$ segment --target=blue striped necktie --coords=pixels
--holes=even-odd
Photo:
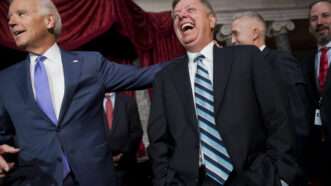
[[[200,136],[200,146],[203,159],[202,162],[206,168],[206,174],[220,185],[224,185],[225,182],[228,178],[233,169],[229,154],[226,149],[224,145],[223,141],[217,129],[214,114],[214,104],[213,87],[209,77],[208,69],[206,67],[203,63],[204,56],[199,54],[194,60],[197,64],[197,69],[195,77],[194,88],[195,98],[196,112],[198,121]]]
[[[51,97],[50,89],[48,79],[47,72],[45,67],[44,62],[47,58],[44,56],[39,56],[36,58],[36,62],[34,70],[34,81],[35,93],[36,101],[39,106],[42,110],[48,117],[53,123],[55,125],[57,125],[58,120],[57,119],[54,109]],[[63,168],[63,176],[64,178],[69,174],[70,170],[69,164],[65,155],[62,152]]]

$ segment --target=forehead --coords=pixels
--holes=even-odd
[[[37,9],[38,5],[38,1],[36,0],[13,0],[9,7],[9,12],[13,12],[19,10],[28,10],[33,11]]]
[[[325,2],[320,2],[318,3],[313,6],[312,7],[310,13],[311,15],[316,14],[318,14],[324,12],[331,12],[331,3]]]
[[[193,7],[194,5],[194,7],[202,5],[203,7],[203,5],[200,0],[182,0],[178,2],[174,8],[174,11],[176,11],[187,8],[188,7]]]
[[[231,25],[232,27],[232,29],[244,29],[249,27],[249,25],[253,24],[251,19],[246,17],[241,17],[233,21]]]

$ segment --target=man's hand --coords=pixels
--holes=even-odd
[[[119,162],[123,155],[123,153],[121,153],[117,155],[112,157],[113,162],[113,166],[116,167],[118,166],[118,162]]]
[[[8,172],[14,167],[14,163],[12,162],[8,162],[4,159],[3,155],[8,154],[14,154],[20,151],[19,150],[19,149],[13,147],[5,144],[4,145],[0,145],[0,177],[4,177],[6,172]]]

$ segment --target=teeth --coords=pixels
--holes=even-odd
[[[188,31],[186,30],[191,29],[195,26],[191,23],[185,23],[181,26],[181,30],[184,31]]]
[[[14,35],[16,36],[24,32],[25,31],[14,31]]]

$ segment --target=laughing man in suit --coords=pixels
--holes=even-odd
[[[215,14],[207,0],[174,0],[172,13],[174,22],[174,29],[179,40],[187,51],[187,55],[177,58],[159,73],[154,84],[151,113],[148,131],[150,141],[149,152],[152,163],[154,177],[153,182],[155,186],[168,186],[175,185],[196,186],[200,185],[207,186],[217,185],[238,186],[248,185],[271,186],[278,186],[285,182],[291,183],[296,174],[296,165],[291,154],[293,142],[287,119],[286,109],[279,96],[279,91],[272,78],[270,65],[264,62],[260,52],[255,46],[240,46],[220,48],[214,45],[213,36],[216,21]],[[291,170],[281,175],[279,170]]]

